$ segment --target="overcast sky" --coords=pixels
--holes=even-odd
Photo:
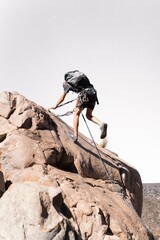
[[[108,149],[117,153],[120,157],[138,170],[143,182],[160,182],[159,166],[160,162],[159,148],[160,140],[160,46],[160,0],[155,0],[32,0],[0,0],[0,91],[17,91],[21,94],[46,108],[53,106],[62,92],[62,83],[65,71],[78,69],[86,74],[98,91],[100,105],[96,106],[94,113],[100,119],[107,122],[109,127],[108,134]],[[89,126],[96,141],[99,142],[100,129],[89,121]],[[60,114],[73,109],[74,104],[70,104],[54,112]],[[81,117],[79,130],[86,135],[90,135]],[[63,117],[63,120],[72,125],[73,116]],[[74,99],[76,94],[71,94],[66,100]]]

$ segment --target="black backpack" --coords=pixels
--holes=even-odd
[[[73,89],[74,92],[80,92],[84,89],[86,88],[93,87],[93,86],[90,82],[86,75],[84,73],[80,72],[77,70],[73,71],[70,71],[66,73],[65,72],[64,78],[67,83],[70,84]]]

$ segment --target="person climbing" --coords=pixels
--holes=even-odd
[[[107,136],[107,123],[102,122],[96,117],[92,115],[96,103],[98,104],[97,92],[94,87],[90,82],[87,76],[83,73],[77,70],[73,70],[75,71],[70,71],[66,73],[65,73],[64,77],[63,88],[63,93],[60,97],[55,105],[49,109],[56,109],[64,100],[69,91],[74,91],[72,92],[78,93],[77,101],[76,102],[76,106],[74,110],[74,114],[73,125],[74,134],[70,134],[70,137],[74,143],[76,143],[78,139],[78,135],[79,119],[80,114],[86,107],[86,115],[87,119],[91,121],[100,126],[101,133],[100,138],[103,139]]]

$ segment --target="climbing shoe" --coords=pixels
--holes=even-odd
[[[70,139],[74,142],[72,143],[76,143],[78,141],[77,137],[75,137],[71,132],[69,135]]]
[[[100,138],[102,139],[106,137],[107,133],[107,124],[105,123],[103,123],[100,128],[101,129],[101,133]]]

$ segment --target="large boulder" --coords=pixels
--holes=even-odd
[[[68,136],[73,129],[55,115],[21,95],[15,92],[2,92],[0,96],[0,185],[1,189],[0,208],[0,227],[0,239],[8,240],[12,239],[21,240],[44,239],[42,240],[60,239],[85,239],[93,240],[97,239],[102,240],[115,239],[134,239],[138,240],[147,239],[153,239],[152,233],[147,228],[141,219],[142,205],[142,185],[141,178],[137,170],[119,158],[117,154],[99,146],[95,147],[92,141],[80,133],[78,144],[73,143]]]
[[[37,239],[41,240],[48,239],[52,239],[56,237],[63,240],[66,234],[68,224],[66,218],[60,215],[56,209],[60,208],[62,198],[61,194],[61,189],[53,187],[42,186],[42,184],[33,182],[26,182],[24,183],[13,183],[12,185],[4,195],[0,202],[0,223],[1,227],[0,234],[0,239],[11,239],[15,240],[26,239]]]

